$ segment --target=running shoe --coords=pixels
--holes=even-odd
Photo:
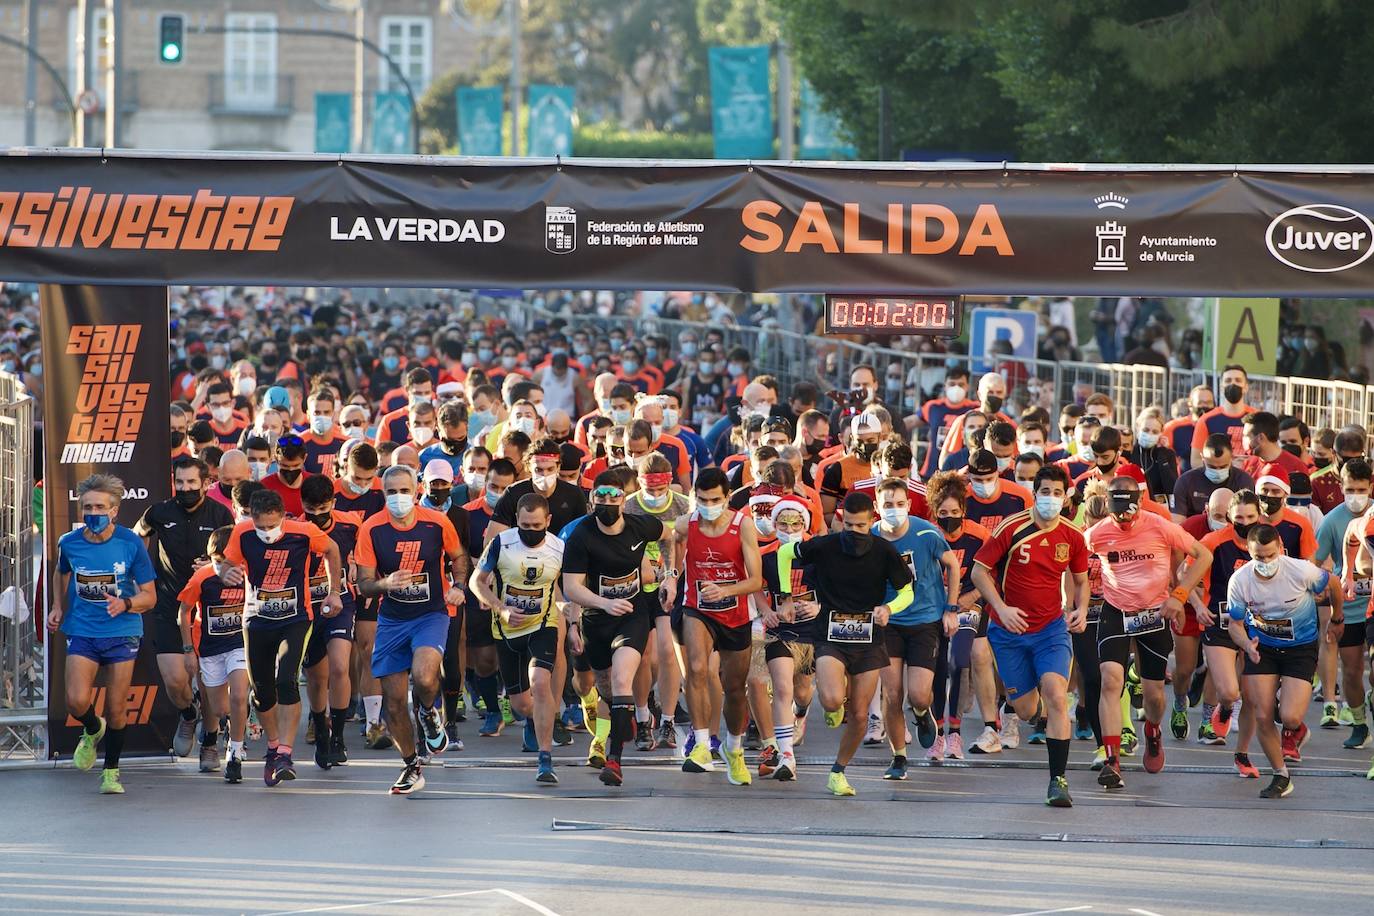
[[[1213,711],[1209,723],[1215,736],[1220,739],[1220,743],[1224,743],[1237,712],[1238,708],[1233,708],[1230,714],[1223,719],[1221,711],[1222,707],[1218,705]]]
[[[178,757],[190,756],[194,745],[197,727],[197,719],[189,720],[179,716],[172,746],[173,754]]]
[[[93,734],[85,732],[84,728],[73,757],[73,763],[76,768],[83,771],[89,771],[95,763],[97,745],[106,733],[106,719],[98,717],[100,723],[98,731]]]
[[[329,749],[330,739],[327,735],[324,740],[317,741],[314,746],[314,761],[319,768],[326,770],[332,767],[332,756]]]
[[[1374,763],[1372,763],[1370,770],[1366,774],[1366,780],[1374,780]]]
[[[1327,702],[1323,704],[1320,727],[1325,728],[1335,728],[1339,726],[1338,711],[1338,704],[1334,702]]]
[[[249,720],[247,725],[246,736],[247,741],[255,742],[263,738],[264,731],[258,719],[256,710],[254,706],[250,704]]]
[[[776,770],[780,756],[778,749],[771,745],[765,745],[761,750],[758,759],[758,774],[760,778],[767,778]]]
[[[264,757],[264,772],[263,777],[265,785],[269,787],[274,787],[281,781],[275,766],[277,754],[273,749],[268,748]]]
[[[1042,719],[1033,724],[1027,744],[1032,745],[1045,745],[1047,736],[1046,732],[1047,723]]]
[[[1121,735],[1121,754],[1124,756],[1132,756],[1136,753],[1139,743],[1137,735],[1133,727],[1128,724],[1123,724]]]
[[[773,779],[780,781],[793,781],[796,777],[797,767],[795,755],[790,753],[780,755],[778,764],[772,775]]]
[[[969,746],[969,753],[977,755],[986,755],[1000,753],[1002,748],[999,732],[991,726],[985,726],[983,733]]]
[[[125,790],[119,780],[119,772],[118,768],[107,768],[102,771],[102,775],[100,789],[100,794],[124,794]]]
[[[443,753],[448,748],[448,737],[443,725],[440,711],[432,707],[417,708],[417,715],[427,749],[432,756]]]
[[[715,771],[715,763],[707,746],[699,745],[694,745],[687,754],[682,766],[682,771],[690,773],[702,773]]]
[[[1093,759],[1089,769],[1095,772],[1100,772],[1105,764],[1106,758],[1106,748],[1100,745],[1094,753]]]
[[[1171,733],[1176,741],[1186,741],[1190,729],[1186,710],[1175,708],[1172,712],[1170,718]]]
[[[485,714],[483,724],[479,729],[479,737],[495,737],[500,735],[506,723],[505,722],[500,711],[494,711],[489,713]]]
[[[606,747],[604,739],[596,738],[590,744],[587,759],[587,764],[590,768],[599,769],[605,765],[606,761]]]
[[[583,716],[583,727],[590,733],[595,733],[598,717],[599,691],[594,687],[586,697],[581,698],[580,708]]]
[[[710,751],[713,759],[717,761],[723,761],[723,757],[721,751],[722,743],[717,735],[712,734],[710,737]]]
[[[460,693],[456,700],[453,718],[453,722],[464,722],[467,718],[467,705],[465,697]]]
[[[928,762],[935,764],[941,764],[946,755],[947,745],[946,736],[942,735],[937,735],[927,751],[925,758]]]
[[[521,751],[525,753],[537,753],[539,748],[534,725],[533,718],[529,717],[525,721],[522,731],[522,744]]]
[[[567,726],[562,722],[561,718],[555,718],[553,724],[552,738],[554,746],[566,746],[572,744],[573,740],[571,732]]]
[[[1073,804],[1066,778],[1061,776],[1052,778],[1049,784],[1046,800],[1046,806],[1062,808],[1070,808]]]
[[[278,753],[274,758],[274,768],[278,782],[295,780],[297,776],[291,755]]]
[[[560,718],[564,726],[571,730],[583,730],[585,727],[585,719],[583,711],[579,704],[570,704],[564,707]]]
[[[536,779],[538,783],[549,785],[556,785],[558,782],[558,778],[554,770],[551,760],[541,760],[538,764]]]
[[[1124,781],[1121,776],[1119,760],[1107,759],[1098,774],[1098,784],[1105,789],[1114,791],[1124,789]]]
[[[763,742],[756,724],[751,718],[748,722],[743,742],[743,746],[745,750],[760,750],[763,746]]]
[[[1081,722],[1075,725],[1074,734],[1075,740],[1093,740],[1095,736],[1091,726]]]
[[[383,724],[378,723],[368,726],[364,740],[365,747],[370,750],[384,750],[392,747],[393,741]]]
[[[732,785],[741,786],[750,785],[752,780],[748,767],[745,761],[743,749],[732,751],[724,751],[724,756],[727,767],[727,779]]]
[[[635,743],[637,751],[646,752],[652,751],[657,747],[653,728],[651,722],[636,722],[636,730]]]
[[[1238,752],[1233,755],[1233,763],[1237,771],[1237,775],[1241,778],[1248,778],[1255,779],[1259,778],[1259,771],[1250,760],[1248,753]]]
[[[1296,731],[1284,730],[1283,752],[1285,760],[1291,762],[1302,762],[1301,751],[1312,735],[1307,725],[1303,722]]]
[[[945,736],[946,750],[946,758],[951,759],[961,760],[965,759],[961,735],[959,732],[953,732]]]
[[[1355,724],[1352,711],[1347,703],[1342,702],[1340,708],[1337,718],[1340,725],[1345,726],[1354,726]]]
[[[927,709],[922,717],[913,715],[913,721],[917,729],[917,740],[921,747],[929,749],[935,744],[939,732],[939,728],[931,711]]]
[[[846,774],[832,771],[829,775],[827,783],[827,790],[832,794],[839,797],[852,797],[856,795],[856,792],[847,779]]]
[[[315,742],[315,723],[313,718],[307,720],[307,727],[305,739],[306,743],[313,745]]]
[[[1292,793],[1293,789],[1291,778],[1283,775],[1275,774],[1272,779],[1270,784],[1259,793],[1260,797],[1266,799],[1274,799],[1286,797]]]
[[[512,707],[509,700],[506,696],[501,696],[498,701],[498,704],[503,722],[508,725],[512,724],[522,717],[517,716]]]
[[[876,746],[885,743],[886,739],[886,735],[884,725],[881,717],[870,714],[868,717],[868,723],[863,742],[863,746]]]
[[[890,765],[885,771],[883,775],[883,779],[888,780],[906,780],[908,777],[908,769],[906,759],[894,757]],[[842,775],[844,774],[832,774],[832,778],[835,775]]]
[[[1165,765],[1165,752],[1162,737],[1162,731],[1158,725],[1147,722],[1145,726],[1145,751],[1142,761],[1142,765],[1146,772],[1154,774],[1162,771]]]
[[[343,766],[347,765],[349,760],[343,734],[332,734],[330,741],[330,759],[331,767]],[[458,742],[458,749],[461,750],[461,742]]]
[[[200,749],[199,772],[203,773],[218,772],[221,766],[218,743],[207,745],[202,745]]]
[[[226,761],[224,767],[224,778],[227,784],[238,784],[242,782],[242,761],[237,757],[231,755]]]
[[[452,745],[460,740],[458,735],[457,720],[451,720],[445,723],[445,730],[449,739],[450,745]]]
[[[1351,735],[1343,744],[1343,748],[1352,750],[1361,749],[1368,744],[1370,736],[1370,731],[1367,723],[1362,723],[1353,726]]]
[[[417,762],[405,766],[400,775],[389,790],[391,795],[407,795],[423,789],[426,784],[421,765]]]
[[[1196,740],[1198,744],[1207,745],[1225,745],[1225,738],[1218,736],[1215,731],[1210,720],[1199,723]]]
[[[602,768],[599,777],[601,782],[608,786],[619,786],[623,785],[623,775],[620,761],[607,759]]]
[[[830,711],[825,712],[824,717],[825,722],[828,728],[839,728],[844,719],[844,714],[843,710],[837,710],[832,712]]]
[[[1199,666],[1193,671],[1187,696],[1189,708],[1196,708],[1202,701],[1205,685],[1207,672],[1205,666]]]
[[[657,746],[676,749],[677,745],[676,731],[671,720],[665,720],[660,723],[655,739]]]
[[[1015,750],[1020,744],[1020,731],[1018,717],[1013,713],[1005,711],[1002,715],[1002,730],[997,734],[1002,748],[1008,750]]]

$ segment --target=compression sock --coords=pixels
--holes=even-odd
[[[234,759],[242,760],[244,755],[244,742],[230,739],[228,743],[229,747],[229,756]]]
[[[349,711],[347,708],[330,708],[330,714],[331,736],[343,736]]]
[[[1102,740],[1105,748],[1108,760],[1119,761],[1121,745],[1121,736],[1104,735]]]
[[[183,720],[188,721],[194,721],[198,716],[198,710],[194,702],[192,704],[180,710],[180,715]]]
[[[1365,724],[1366,718],[1366,705],[1363,703],[1357,706],[1353,705],[1349,706],[1352,722],[1355,725]]]
[[[378,695],[376,696],[364,696],[363,699],[366,722],[369,727],[379,724],[380,720],[382,704],[382,697]]]
[[[212,747],[217,745],[219,737],[218,729],[215,731],[207,731],[203,732],[201,740],[201,747]]]
[[[500,712],[499,695],[500,681],[496,673],[485,676],[475,676],[474,687],[482,700],[488,715]]]
[[[1047,738],[1047,744],[1050,774],[1051,778],[1061,777],[1065,775],[1071,744],[1070,739],[1061,739]]]
[[[457,716],[458,702],[462,695],[462,690],[457,691],[445,691],[443,696],[444,716],[446,722],[455,722]]]
[[[124,743],[125,728],[108,727],[105,738],[105,750],[104,769],[118,769]]]
[[[636,704],[635,709],[635,719],[637,723],[652,723],[653,717],[648,705],[640,705]]]
[[[617,761],[621,759],[624,742],[634,736],[634,696],[614,696],[610,705],[610,727],[607,751],[607,759]]]
[[[94,734],[98,732],[100,727],[99,718],[94,710],[94,706],[92,704],[82,716],[77,717],[84,727],[86,734]]]
[[[316,711],[312,710],[309,714],[314,725],[316,742],[324,741],[328,741],[330,734],[330,722],[327,710]]]
[[[793,754],[793,744],[794,726],[788,725],[777,725],[775,729],[778,750],[782,755]]]

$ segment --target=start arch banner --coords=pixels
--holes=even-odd
[[[84,150],[10,150],[0,157],[0,279],[73,284],[244,283],[484,287],[684,288],[755,292],[944,293],[1106,295],[1355,296],[1374,288],[1374,172],[1358,167],[1297,168],[1003,165],[819,164],[710,161],[665,162],[407,157],[276,156]]]

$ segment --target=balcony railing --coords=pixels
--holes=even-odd
[[[209,75],[209,100],[208,107],[211,114],[224,115],[274,117],[288,117],[294,111],[294,75],[282,74],[273,76],[229,75],[215,73]]]

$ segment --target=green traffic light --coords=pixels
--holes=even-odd
[[[165,61],[175,61],[180,59],[181,54],[181,50],[179,45],[172,43],[168,43],[163,46],[162,51],[162,59]]]

